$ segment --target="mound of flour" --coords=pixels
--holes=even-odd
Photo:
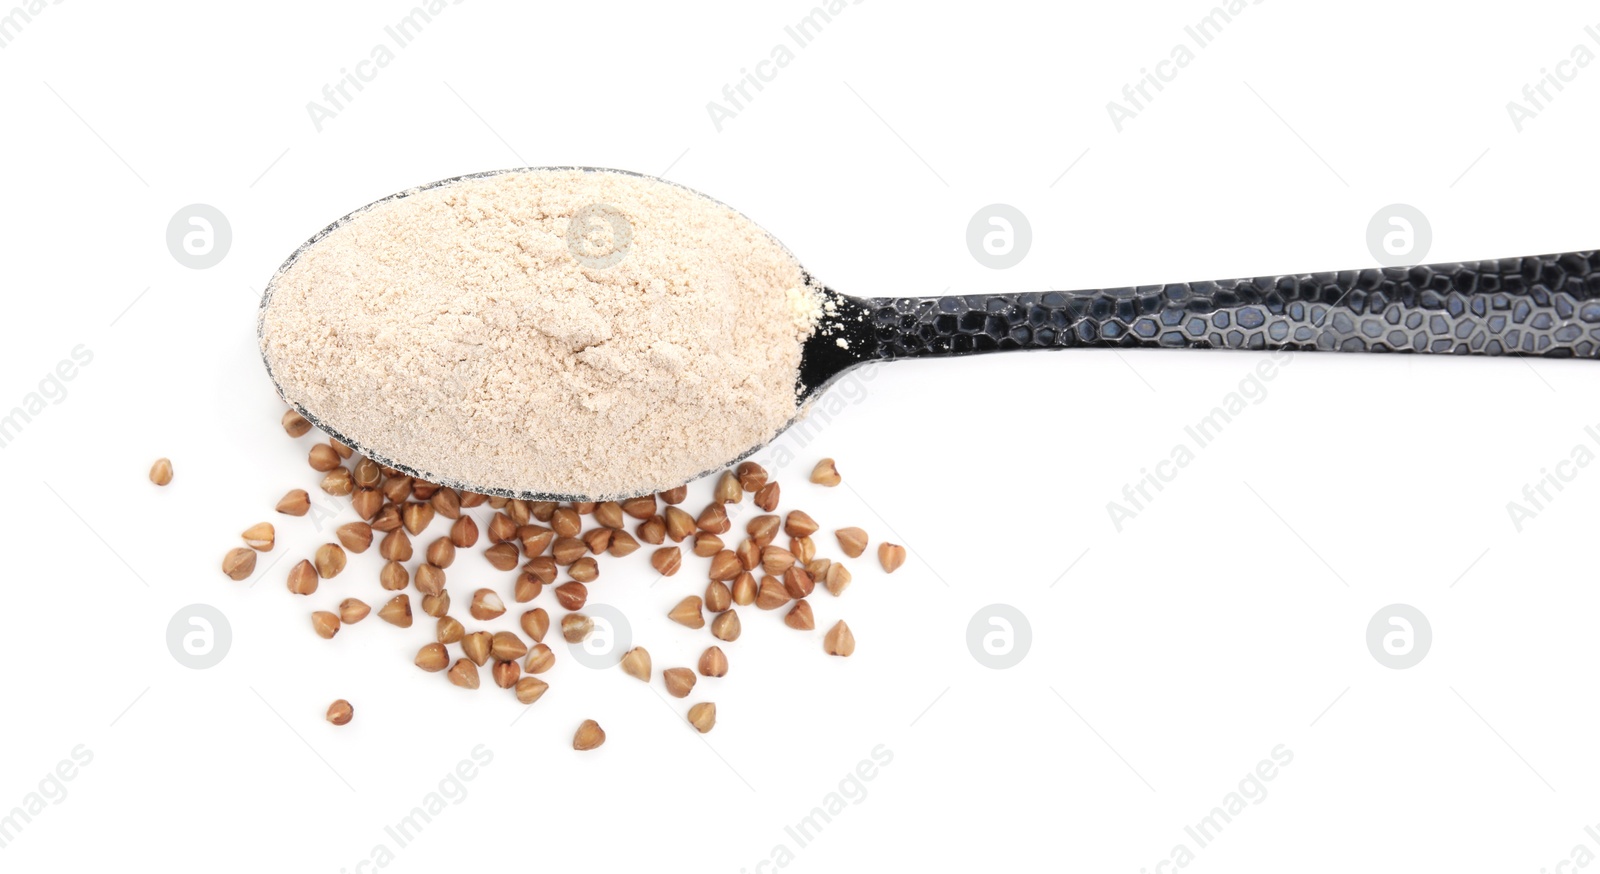
[[[797,412],[796,384],[802,344],[815,325],[818,296],[788,251],[740,213],[691,191],[666,182],[614,172],[553,169],[518,171],[447,182],[383,201],[348,218],[297,254],[274,279],[262,306],[259,328],[263,357],[284,398],[375,459],[439,483],[479,489],[605,499],[674,487],[772,438]]]

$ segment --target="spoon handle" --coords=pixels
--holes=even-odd
[[[1591,251],[1489,261],[1083,291],[923,298],[883,298],[866,301],[877,358],[959,355],[1013,349],[1092,347],[1143,347],[1400,352],[1600,358],[1600,253]]]

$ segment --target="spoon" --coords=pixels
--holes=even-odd
[[[818,327],[803,341],[796,380],[796,415],[766,439],[730,459],[709,459],[702,476],[748,457],[803,417],[811,401],[852,368],[874,361],[1019,350],[1099,347],[1374,352],[1600,358],[1600,252],[1580,252],[1501,260],[1092,290],[939,297],[858,298],[813,283],[826,303]],[[529,500],[589,501],[618,499],[665,489],[677,483],[646,483],[601,494],[467,482],[439,472],[428,458],[395,458],[385,447],[361,445],[329,425],[326,417],[285,392],[274,375],[279,395],[314,425],[378,463],[444,487]],[[263,295],[257,333],[265,336],[265,316],[278,279],[317,242],[374,207],[441,186],[498,175],[546,170],[653,177],[596,168],[531,168],[457,177],[381,199],[330,225],[297,250],[279,270]]]

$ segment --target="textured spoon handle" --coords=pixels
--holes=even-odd
[[[877,358],[972,354],[995,350],[1082,347],[1145,347],[1406,352],[1600,358],[1600,252],[1579,252],[1502,260],[1085,291],[929,298],[884,298],[867,301]]]

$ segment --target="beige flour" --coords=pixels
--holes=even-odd
[[[611,171],[525,170],[459,180],[407,193],[359,212],[301,251],[273,280],[260,317],[261,349],[282,395],[325,427],[380,460],[434,481],[482,490],[606,499],[674,487],[769,440],[797,414],[796,386],[802,344],[818,317],[818,299],[795,259],[769,235],[733,209],[673,184]],[[582,239],[567,239],[575,215]]]

